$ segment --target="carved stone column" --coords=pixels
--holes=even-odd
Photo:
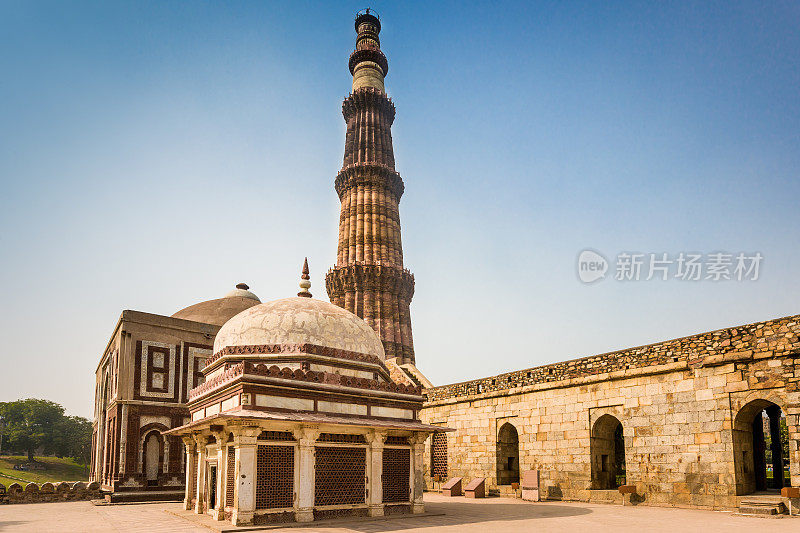
[[[214,511],[211,517],[219,521],[224,520],[225,484],[225,472],[227,464],[225,453],[226,450],[227,432],[221,431],[215,431],[213,434],[216,440],[217,474],[216,479],[211,481],[216,483],[216,500],[214,503]]]
[[[411,470],[410,475],[411,487],[412,513],[424,513],[424,503],[423,499],[424,489],[424,444],[428,436],[426,432],[416,432],[409,440],[412,446],[411,451]]]
[[[299,483],[297,487],[297,502],[295,516],[297,522],[310,522],[314,520],[313,510],[315,499],[315,442],[321,432],[315,428],[304,427],[293,430],[294,435],[298,442],[299,460]]]
[[[237,526],[251,524],[254,518],[255,506],[256,472],[257,438],[261,431],[260,427],[244,427],[234,432],[235,454],[235,462],[237,466],[237,474],[234,507],[232,514],[232,524]]]
[[[196,488],[194,485],[194,478],[197,467],[197,458],[196,451],[197,447],[193,438],[189,437],[183,437],[183,442],[185,447],[186,457],[185,487],[184,510],[192,510],[192,497]]]
[[[367,463],[368,471],[368,492],[369,516],[384,516],[382,472],[384,444],[387,436],[385,432],[373,431],[365,436],[369,445],[368,450],[368,459]]]
[[[208,435],[204,434],[196,434],[194,438],[197,450],[197,462],[196,466],[197,470],[195,493],[196,500],[195,507],[195,513],[199,514],[203,514],[206,508],[205,504],[206,498],[206,457],[207,453],[206,448]]]

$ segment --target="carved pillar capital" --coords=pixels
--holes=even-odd
[[[291,430],[300,447],[313,447],[321,432],[318,428],[311,426],[304,426]]]
[[[377,430],[372,430],[365,434],[365,439],[370,446],[374,449],[382,449],[388,435],[385,431]]]
[[[184,445],[187,455],[195,452],[197,445],[192,435],[185,435],[180,437]]]
[[[204,431],[199,431],[192,434],[191,437],[195,443],[198,448],[203,448],[206,446],[209,435],[210,437],[210,432]]]
[[[412,434],[409,438],[409,443],[416,447],[424,445],[431,433],[425,432],[419,431],[421,432],[416,432]]]
[[[263,429],[258,426],[234,426],[229,429],[229,433],[232,433],[234,438],[234,442],[236,446],[253,446],[257,444],[257,438],[261,433]]]
[[[225,426],[219,425],[212,425],[209,430],[210,435],[214,436],[218,440],[222,439],[226,440],[229,433]]]

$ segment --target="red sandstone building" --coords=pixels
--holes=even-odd
[[[126,310],[120,316],[96,370],[95,417],[92,452],[91,479],[100,482],[104,489],[117,493],[133,492],[169,493],[175,500],[183,496],[185,462],[183,446],[179,438],[164,436],[162,432],[184,424],[190,415],[186,406],[189,391],[203,382],[202,370],[212,352],[214,337],[221,326],[237,313],[260,303],[259,299],[243,283],[221,298],[195,304],[169,316]]]

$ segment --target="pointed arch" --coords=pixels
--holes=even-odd
[[[751,398],[741,406],[734,418],[732,430],[736,495],[744,495],[767,490],[778,491],[789,482],[790,477],[784,473],[786,469],[790,470],[791,454],[789,447],[788,428],[783,407],[778,403],[781,399],[764,394],[762,397]]]
[[[592,428],[590,442],[591,468],[591,488],[598,490],[612,490],[625,483],[625,448],[622,424],[619,419],[610,414],[604,414],[597,419]]]
[[[519,434],[516,427],[511,422],[506,422],[498,429],[497,441],[496,445],[497,449],[496,457],[497,455],[496,473],[498,485],[508,485],[519,482],[520,478]]]
[[[151,423],[140,428],[138,448],[139,460],[139,471],[142,475],[146,485],[151,486],[158,485],[159,475],[165,472],[165,463],[167,459],[167,454],[168,446],[162,433],[168,429],[163,424],[155,423]]]

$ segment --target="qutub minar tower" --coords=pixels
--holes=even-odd
[[[337,261],[326,277],[326,286],[331,302],[356,314],[370,324],[380,336],[387,358],[397,358],[397,364],[415,364],[410,314],[410,304],[414,291],[414,277],[403,265],[399,203],[404,190],[403,180],[396,171],[392,143],[391,128],[395,115],[395,107],[385,92],[384,79],[388,71],[387,59],[380,49],[379,34],[381,26],[378,18],[367,10],[358,15],[355,22],[357,35],[356,48],[350,56],[349,69],[353,76],[352,92],[343,102],[342,110],[347,126],[343,165],[335,180],[335,188],[341,201]]]

